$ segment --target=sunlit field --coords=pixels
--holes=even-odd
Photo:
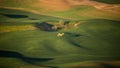
[[[53,7],[49,7],[48,10],[41,8],[43,5],[41,7],[31,6],[29,5],[31,4],[38,3],[42,4],[42,1],[36,0],[37,1],[32,0],[28,0],[24,1],[20,0],[13,0],[9,1],[5,0],[0,0],[0,68],[120,68],[120,52],[119,54],[120,48],[120,18],[118,10],[116,11],[111,11],[101,10],[89,5],[82,5],[72,6],[72,8],[68,8],[67,10],[63,10],[63,9],[59,10],[57,9],[52,11]],[[92,0],[92,1],[113,5],[119,4],[119,1],[116,0],[116,2],[111,0],[110,1],[100,0]],[[62,5],[66,6],[66,2],[62,1],[63,0],[55,1],[53,0],[52,4],[56,3],[60,4],[65,3]],[[46,2],[48,3],[48,5],[52,3]],[[47,3],[45,2],[43,1],[43,3]],[[21,8],[23,9],[18,9]]]

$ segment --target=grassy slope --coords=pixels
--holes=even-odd
[[[22,8],[24,3],[24,7],[29,7],[28,4],[31,4],[37,1],[31,0],[25,0],[27,1],[21,0],[10,0],[12,1],[4,0],[0,0],[0,5],[3,6],[16,7],[22,6]]]
[[[32,23],[32,22],[43,22],[46,21],[46,22],[49,21],[49,22],[52,22],[52,21],[55,22],[55,21],[58,21],[61,20],[61,18],[55,18],[55,17],[51,17],[51,16],[39,15],[39,14],[34,14],[30,12],[25,12],[25,11],[18,11],[18,10],[4,9],[4,8],[0,8],[0,17],[2,18],[0,20],[1,20],[1,22],[5,23],[4,22],[13,22],[14,23],[15,22],[15,24],[18,24],[16,22],[26,22],[27,23],[27,22],[30,23],[30,22]],[[25,15],[26,16],[29,16],[25,18],[11,18],[4,15],[4,14],[11,14],[11,15]],[[24,24],[24,23],[21,23]],[[9,13],[8,13],[9,12]],[[64,19],[63,19],[64,20]],[[2,23],[1,24],[2,24]]]
[[[119,50],[120,46],[119,41],[120,40],[119,37],[120,32],[119,29],[120,24],[118,23],[113,22],[103,23],[96,23],[97,20],[93,22],[96,22],[94,23],[86,23],[82,25],[80,25],[78,29],[75,29],[66,32],[68,32],[73,33],[73,34],[78,33],[82,35],[79,37],[74,37],[73,35],[65,34],[65,36],[61,37],[57,37],[57,32],[46,32],[38,30],[30,31],[21,31],[6,33],[1,34],[0,37],[0,50],[4,50],[13,51],[19,52],[26,56],[35,57],[52,57],[56,60],[54,60],[45,64],[54,65],[58,66],[56,65],[62,66],[59,64],[71,63],[85,61],[96,61],[112,60],[116,60],[119,56]],[[81,46],[82,47],[78,47],[74,44],[77,44]],[[4,61],[1,61],[2,64],[7,61],[2,60]],[[13,43],[11,45],[11,42],[15,42]],[[13,62],[13,66],[14,68],[14,64]],[[70,42],[72,41],[73,43]],[[7,64],[10,62],[6,63]],[[104,28],[103,26],[104,24]],[[72,31],[74,30],[74,32]]]
[[[119,14],[120,16],[119,12],[115,12],[100,10],[95,8],[91,6],[77,6],[72,8],[68,10],[62,11],[56,11],[46,10],[40,6],[38,6],[40,7],[36,6],[30,4],[34,4],[37,2],[35,1],[28,1],[21,3],[21,1],[16,3],[15,1],[17,0],[13,1],[15,0],[8,2],[10,1],[4,1],[3,3],[1,2],[0,6],[16,7],[21,8],[25,8],[35,10],[43,13],[46,14],[54,16],[58,16],[62,17],[75,19],[79,20],[83,20],[84,18],[84,20],[88,19],[101,18],[115,20],[119,20],[120,19]],[[112,2],[114,1],[109,1]],[[119,2],[118,0],[117,2]]]
[[[67,18],[72,18],[78,20],[84,20],[91,19],[99,18],[103,19],[101,18],[115,20],[119,20],[120,18],[118,15],[120,14],[116,12],[117,13],[112,13],[107,11],[99,10],[93,7],[89,6],[77,6],[73,8],[72,9],[60,12],[55,12],[53,11],[49,12],[51,11],[48,12],[47,10],[46,14],[48,14],[56,16],[61,16]]]
[[[77,27],[79,28],[72,28],[68,30],[64,30],[58,31],[61,32],[65,32],[65,35],[62,37],[57,37],[57,34],[58,32],[47,32],[39,30],[34,30],[18,31],[6,33],[1,33],[0,36],[0,50],[13,51],[23,54],[24,56],[40,58],[46,57],[47,58],[54,58],[54,60],[47,62],[41,63],[45,65],[47,65],[60,67],[62,68],[71,66],[71,62],[74,66],[74,63],[78,62],[87,61],[99,61],[116,60],[120,59],[119,53],[120,43],[119,39],[120,31],[119,32],[120,26],[119,28],[120,24],[119,21],[108,20],[104,19],[94,19],[92,20],[86,20],[85,23],[82,24]],[[18,66],[27,68],[28,67],[39,68],[39,66],[32,65],[28,64],[29,63],[16,58],[2,58],[1,56],[1,64],[0,66],[4,68],[8,68],[10,67],[15,68]],[[31,22],[24,22],[23,22],[22,21],[27,20],[23,18],[22,20],[16,19],[11,20],[12,18],[5,17],[7,18],[4,18],[8,20],[6,24],[1,24],[1,26],[4,25],[4,26],[11,25],[11,26],[14,25],[27,25],[31,24]],[[10,10],[5,10],[4,8],[4,12],[1,11],[2,14],[7,12],[8,11],[9,11],[9,15],[10,14],[16,13],[15,14],[29,15],[29,17],[38,18],[39,20],[37,22],[41,22],[41,19],[38,17],[42,17],[41,16],[34,14],[21,11]],[[56,21],[56,18],[50,17],[44,17],[44,20],[52,19]],[[20,22],[18,21],[22,22],[22,23],[18,24],[12,23],[13,22],[17,22],[15,21]],[[33,23],[37,21],[33,19],[32,23]],[[80,36],[76,37],[76,34],[80,34]],[[4,23],[4,20],[2,20],[1,23]],[[42,62],[37,61],[36,62],[40,63]],[[8,61],[10,62],[5,62]]]
[[[1,33],[0,36],[0,50],[13,51],[18,52],[24,55],[25,56],[39,58],[44,58],[42,57],[50,58],[54,58],[54,60],[46,62],[44,62],[41,64],[45,65],[56,66],[62,68],[74,68],[74,64],[84,63],[83,61],[93,62],[100,61],[108,61],[112,60],[115,61],[120,59],[119,53],[120,43],[119,39],[120,31],[119,32],[120,26],[119,28],[120,24],[119,21],[113,21],[115,20],[119,20],[119,14],[117,18],[115,14],[114,17],[111,13],[109,16],[109,14],[104,17],[104,13],[101,17],[99,16],[103,13],[101,12],[100,11],[100,15],[94,14],[94,9],[96,13],[96,9],[86,6],[84,8],[80,7],[81,8],[72,9],[64,12],[54,13],[55,16],[56,15],[60,15],[70,17],[75,17],[75,19],[85,20],[87,21],[86,22],[82,24],[77,28],[72,28],[68,30],[64,30],[58,31],[61,32],[65,32],[65,35],[62,37],[57,37],[57,34],[58,32],[47,32],[39,30],[34,30],[18,31],[6,33]],[[50,21],[57,21],[62,20],[57,18],[40,15],[38,15],[31,13],[20,11],[10,10],[4,9],[0,9],[1,10],[0,13],[1,20],[0,18],[0,23],[1,27],[3,24],[4,26],[8,25],[13,26],[18,25],[16,26],[27,25],[34,25],[35,22]],[[32,66],[32,63],[25,62],[19,58],[10,58],[0,57],[0,67],[3,68],[17,68],[19,65],[19,67],[28,68],[45,68],[33,64]],[[8,13],[9,11],[9,14],[18,14],[30,16],[27,18],[18,18],[20,19],[6,17],[2,15]],[[75,15],[73,15],[77,12],[76,11],[80,12],[80,17],[77,13],[78,17]],[[87,15],[81,15],[81,14],[85,14],[82,12],[86,12],[91,16]],[[104,65],[100,65],[102,64],[98,65],[97,64],[96,68],[103,66],[104,68]],[[7,2],[10,4],[6,4],[9,6],[13,3]],[[74,35],[79,34],[81,35],[77,37]],[[12,6],[16,8],[16,4]],[[92,13],[87,12],[87,11],[92,11]],[[42,62],[36,61],[37,62],[40,64]],[[78,68],[84,68],[80,66],[79,66]],[[94,19],[95,18],[102,18],[100,19]],[[94,20],[86,20],[87,19],[92,19]],[[106,20],[108,19],[113,19],[111,20]],[[53,13],[49,13],[52,14],[54,14]]]

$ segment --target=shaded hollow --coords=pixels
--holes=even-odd
[[[28,18],[28,16],[27,15],[23,15],[15,14],[2,14],[5,16],[11,18]]]
[[[49,66],[41,64],[41,63],[49,61],[55,59],[53,58],[43,58],[29,57],[25,56],[20,53],[12,51],[0,50],[0,57],[9,58],[14,58],[19,59],[25,62],[30,64],[37,65],[44,67],[52,67],[54,66]]]
[[[55,26],[46,22],[41,22],[43,23],[36,23],[35,26],[37,28],[44,31],[57,31],[58,29],[59,28],[54,29],[53,27]]]

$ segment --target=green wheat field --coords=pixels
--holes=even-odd
[[[21,0],[0,0],[0,68],[120,68],[120,12],[120,0],[76,0],[74,3],[74,0]],[[105,6],[102,9],[101,6]]]

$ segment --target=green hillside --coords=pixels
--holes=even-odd
[[[56,11],[50,10],[47,5],[48,10],[39,5],[41,4],[39,0],[0,0],[0,68],[120,68],[120,18],[120,14],[118,10],[114,9],[115,8],[109,9],[114,4],[119,4],[120,2],[119,0],[93,0],[95,1],[110,4],[110,6],[108,6],[102,9],[99,9],[93,6],[87,5],[78,5],[74,6],[71,4],[69,9],[60,11]],[[61,0],[59,4],[65,3],[69,5],[66,0]],[[49,0],[47,3],[49,4]]]
[[[63,29],[56,31],[45,31],[40,29],[26,30],[25,27],[18,31],[17,30],[9,32],[0,32],[0,67],[3,68],[20,68],[18,67],[27,68],[91,68],[99,68],[116,67],[120,67],[118,64],[109,64],[109,62],[118,61],[120,60],[119,49],[120,51],[120,42],[120,30],[119,32],[120,26],[120,21],[111,20],[105,19],[101,19],[97,18],[95,19],[82,20],[78,22],[83,22],[85,23],[81,23],[78,27],[72,27],[68,29]],[[1,15],[0,24],[0,31],[4,30],[8,30],[5,28],[11,29],[12,26],[16,26],[15,29],[17,29],[19,25],[20,26],[30,25],[30,27],[32,27],[36,28],[35,25],[37,23],[47,22],[51,22],[52,24],[57,23],[61,20],[65,20],[66,19],[57,18],[48,16],[40,15],[28,12],[16,10],[4,9],[0,9],[0,17]],[[64,33],[63,37],[58,37],[57,34],[60,33]],[[70,22],[75,24],[75,21]],[[87,65],[92,63],[92,66]],[[11,26],[11,27],[7,27],[9,26]],[[25,30],[21,30],[24,29],[25,29]]]
[[[48,11],[46,7],[46,9],[41,6],[37,5],[39,6],[34,5],[39,3],[40,4],[42,3],[37,1],[39,0],[29,0],[25,1],[21,0],[14,0],[10,1],[6,0],[0,0],[3,2],[0,2],[0,6],[6,7],[17,8],[23,8],[29,11],[29,10],[33,11],[32,10],[36,11],[40,13],[47,14],[47,15],[61,17],[70,19],[81,20],[91,19],[98,18],[102,19],[102,18],[106,19],[115,20],[120,20],[119,13],[119,11],[111,10],[113,11],[104,10],[106,8],[107,10],[107,7],[106,7],[102,10],[98,9],[97,10],[94,6],[86,5],[82,5],[70,6],[72,7],[68,9],[63,11],[54,11],[49,9],[49,7],[48,8],[49,10]],[[97,0],[95,1],[102,2],[115,3],[113,2],[118,3],[119,3],[119,0],[114,1],[112,0],[111,1],[107,0]],[[64,1],[63,2],[64,4]]]
[[[115,12],[117,13],[112,13],[110,12],[97,9],[91,6],[75,6],[74,8],[64,11],[54,12],[56,11],[49,11],[43,12],[49,15],[58,16],[64,17],[65,18],[69,18],[77,20],[82,20],[93,19],[98,18],[103,19],[101,18],[105,19],[116,20],[120,20],[119,13]]]
[[[25,23],[29,24],[32,23],[30,24],[37,22],[37,23],[42,22],[56,22],[60,20],[65,20],[65,19],[53,17],[44,15],[36,14],[34,14],[30,12],[21,11],[15,10],[10,9],[0,8],[0,17],[1,17],[0,21],[1,23],[0,24],[4,24],[8,23],[6,24],[13,24],[13,23],[16,24],[27,24]],[[12,22],[10,23],[9,23],[6,22]],[[7,23],[5,23],[3,22],[5,22]]]

